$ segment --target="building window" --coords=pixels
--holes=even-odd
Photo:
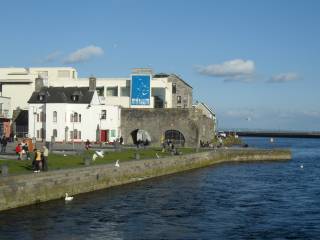
[[[172,93],[175,94],[176,94],[176,89],[177,91],[176,87],[176,83],[173,83],[172,86]]]
[[[181,104],[181,96],[177,96],[177,103],[180,104]]]
[[[115,130],[111,130],[110,133],[110,137],[116,137],[116,131]]]
[[[75,102],[79,101],[79,96],[77,95],[72,95],[72,97],[71,97],[73,102]]]
[[[41,121],[40,120],[40,116],[41,115],[37,114],[37,122]]]
[[[56,123],[57,121],[57,111],[54,111],[53,114],[53,122]]]
[[[40,138],[40,132],[41,131],[37,130],[37,138]]]
[[[44,112],[40,112],[40,122],[45,122],[45,113]]]
[[[81,131],[79,131],[76,129],[73,130],[75,131],[70,131],[70,139],[81,139]]]
[[[40,131],[40,138],[44,139],[45,137],[45,132],[44,128],[41,128]]]
[[[104,87],[97,87],[96,89],[98,96],[104,96]]]
[[[121,87],[121,96],[124,96],[129,97],[130,95],[130,87]]]
[[[79,114],[75,112],[76,113],[72,113],[70,116],[70,122],[81,122],[81,114]]]
[[[58,78],[70,78],[70,71],[68,70],[58,70]]]
[[[57,129],[53,129],[53,137],[55,137],[56,139],[57,135]]]
[[[107,96],[118,96],[118,87],[107,87]]]
[[[101,110],[101,119],[105,120],[107,115],[107,111],[105,110]]]

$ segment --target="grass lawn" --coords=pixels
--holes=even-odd
[[[58,154],[50,154],[48,158],[48,166],[49,170],[56,170],[61,169],[74,168],[84,166],[84,157],[92,158],[94,151],[87,151],[80,155],[69,155],[65,156]],[[125,161],[135,160],[135,153],[138,151],[135,149],[125,149],[120,152],[106,152],[103,158],[98,157],[92,164],[92,165],[112,163],[116,163],[116,160]],[[33,172],[32,169],[32,160],[1,160],[0,165],[7,164],[9,169],[9,174],[18,174],[29,173]],[[160,157],[170,156],[172,154],[168,152],[163,153],[160,148],[149,148],[147,149],[139,149],[140,159],[157,158],[156,154]],[[179,148],[178,151],[184,154],[194,153],[196,149],[188,148]]]

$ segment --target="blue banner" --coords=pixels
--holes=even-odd
[[[150,105],[150,83],[151,79],[150,75],[132,75],[131,84],[131,105]]]

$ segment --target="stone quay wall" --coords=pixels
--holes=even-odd
[[[90,166],[71,169],[53,171],[30,174],[12,176],[0,177],[0,211],[61,198],[67,193],[74,195],[120,185],[143,180],[150,178],[176,173],[197,168],[204,167],[220,163],[229,162],[287,160],[291,159],[291,152],[288,150],[269,150],[239,149],[231,150],[227,149],[225,150],[209,151],[205,152],[161,158],[120,162],[120,167],[116,167],[112,164]]]

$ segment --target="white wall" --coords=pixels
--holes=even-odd
[[[0,112],[0,117],[7,118],[11,119],[12,118],[11,109],[11,99],[7,97],[0,97],[0,103],[1,107]]]
[[[86,141],[88,139],[91,141],[97,141],[97,129],[108,130],[115,130],[115,137],[111,137],[109,141],[115,141],[118,136],[119,138],[120,120],[120,108],[116,106],[96,105],[92,104],[90,108],[87,104],[70,104],[58,103],[56,104],[34,104],[29,104],[29,135],[31,138],[37,135],[37,130],[40,130],[42,127],[46,129],[46,137],[45,141],[51,141],[51,136],[53,136],[53,130],[57,128],[57,136],[54,141],[61,142],[66,141],[71,142],[70,131],[76,129],[81,132],[81,139],[74,139],[74,142]],[[46,112],[46,123],[37,122],[36,116],[33,112],[38,113],[42,111]],[[81,122],[71,122],[70,115],[76,113],[81,114]],[[100,120],[101,114],[101,110],[107,110],[107,120]],[[53,112],[57,111],[57,122],[53,122]],[[66,139],[65,130],[67,128],[67,137]],[[43,140],[38,137],[38,141]]]

